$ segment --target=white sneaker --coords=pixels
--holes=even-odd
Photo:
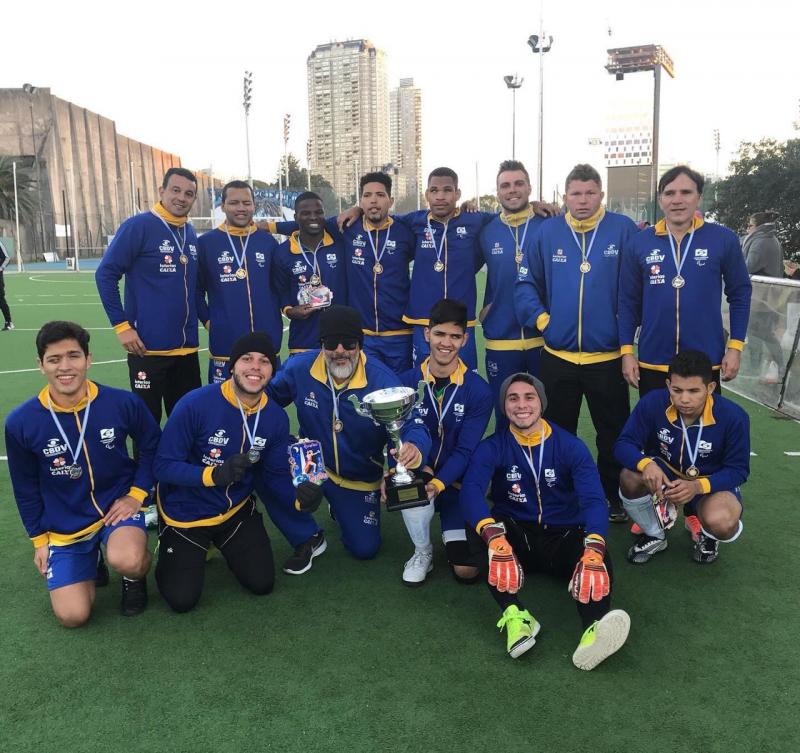
[[[630,617],[625,611],[618,609],[610,611],[584,631],[580,642],[573,655],[572,661],[576,667],[583,670],[591,670],[607,658],[620,649],[627,639],[630,628]]]
[[[433,549],[432,546],[424,550],[416,550],[414,554],[405,564],[402,579],[404,584],[413,587],[421,586],[424,582],[428,573],[432,572],[433,566]]]
[[[148,529],[153,529],[157,527],[158,523],[158,514],[156,504],[151,504],[153,505],[148,506],[145,512],[145,524]]]

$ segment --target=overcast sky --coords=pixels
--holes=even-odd
[[[211,166],[225,178],[246,174],[241,78],[245,69],[253,70],[253,100],[250,122],[253,176],[273,177],[282,151],[282,114],[292,114],[290,150],[305,160],[308,127],[306,59],[317,44],[350,38],[368,38],[388,54],[390,88],[402,77],[413,77],[423,96],[423,170],[446,164],[459,172],[465,195],[474,193],[477,161],[482,193],[493,191],[497,164],[511,154],[511,96],[501,77],[515,72],[526,79],[517,96],[517,155],[535,173],[537,149],[538,63],[525,41],[539,29],[539,2],[481,3],[473,14],[468,3],[386,2],[204,2],[68,3],[46,0],[36,3],[4,3],[0,87],[16,87],[27,81],[115,120],[120,133],[180,155],[185,166],[197,169]],[[602,166],[601,150],[587,141],[604,135],[609,110],[622,98],[650,103],[653,74],[640,73],[618,82],[604,70],[607,47],[654,43],[663,45],[675,63],[676,79],[663,78],[661,162],[687,161],[705,172],[715,172],[714,128],[720,129],[722,173],[741,141],[797,136],[791,125],[800,119],[800,65],[797,53],[800,13],[796,3],[686,0],[659,3],[629,0],[560,3],[544,0],[544,30],[555,38],[545,61],[544,187],[549,196],[575,162],[586,161]]]

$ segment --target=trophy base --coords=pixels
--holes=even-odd
[[[417,479],[408,484],[395,485],[388,483],[386,487],[386,507],[387,511],[394,511],[427,505],[429,501],[425,487],[425,482],[421,479]]]

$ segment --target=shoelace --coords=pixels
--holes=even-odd
[[[501,632],[507,625],[507,624],[518,620],[531,626],[531,620],[523,616],[523,612],[519,611],[515,614],[507,615],[503,614],[497,625],[497,626]]]
[[[420,566],[427,566],[427,562],[426,562],[429,558],[429,556],[422,552],[416,551],[409,562],[409,567]]]

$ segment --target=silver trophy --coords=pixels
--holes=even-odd
[[[349,399],[358,415],[371,419],[376,425],[383,426],[389,434],[398,455],[403,444],[399,433],[413,409],[422,403],[425,393],[425,382],[420,381],[417,389],[400,386],[381,389],[367,394],[361,400],[355,395],[350,394]],[[418,478],[402,464],[398,463],[394,474],[386,486],[387,510],[391,511],[426,505],[428,501],[424,480]]]

